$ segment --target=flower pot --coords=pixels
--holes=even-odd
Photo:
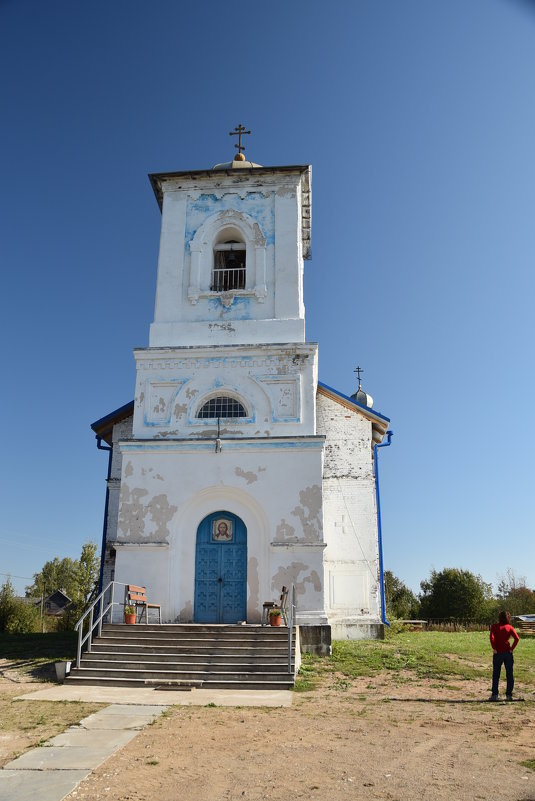
[[[136,623],[136,613],[133,613],[129,614],[125,613],[124,616],[124,620],[125,624],[132,625]]]
[[[56,678],[59,682],[63,683],[70,672],[71,665],[71,661],[61,661],[55,663]]]
[[[271,627],[272,626],[281,626],[281,615],[270,615],[269,619]]]

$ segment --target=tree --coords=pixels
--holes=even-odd
[[[34,574],[34,581],[32,585],[26,587],[26,597],[45,597],[59,589],[63,590],[71,601],[71,605],[62,619],[62,628],[72,628],[87,607],[96,596],[98,584],[100,562],[97,552],[97,544],[89,542],[83,545],[79,561],[68,558],[60,559],[56,557],[45,564],[39,573]]]
[[[481,577],[468,571],[456,568],[446,568],[439,572],[432,570],[429,579],[421,582],[420,611],[423,617],[430,619],[445,619],[487,621],[493,617],[492,605],[493,601],[491,585],[484,582]]]
[[[75,564],[75,584],[71,597],[72,605],[68,611],[68,623],[73,625],[81,616],[85,610],[97,596],[98,585],[100,566],[100,562],[97,552],[97,545],[94,543],[87,543],[83,545],[80,558]]]
[[[420,604],[415,594],[398,578],[390,571],[388,570],[384,573],[386,607],[388,616],[395,619],[414,619],[418,617]]]
[[[14,611],[16,603],[16,597],[12,583],[9,577],[8,577],[1,587],[0,590],[0,631],[6,631],[8,623]]]
[[[38,598],[42,596],[46,597],[56,590],[61,589],[70,597],[75,590],[76,584],[76,561],[69,558],[60,559],[56,556],[53,560],[46,562],[39,573],[34,574],[34,580],[33,584],[25,588],[27,597]]]
[[[535,614],[535,591],[529,589],[526,585],[526,578],[523,576],[517,576],[511,568],[507,568],[506,572],[500,577],[496,597],[499,602],[497,606],[510,612],[511,615],[531,614]]]

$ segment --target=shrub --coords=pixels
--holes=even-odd
[[[0,631],[5,631],[9,620],[14,610],[16,602],[16,599],[13,586],[9,577],[8,577],[0,589]]]
[[[40,631],[40,611],[31,603],[27,603],[16,597],[13,586],[9,578],[4,583],[0,589],[0,631],[5,631],[11,633],[30,633]]]
[[[39,609],[31,603],[26,603],[20,599],[16,599],[12,612],[7,622],[6,631],[10,633],[23,634],[32,633],[40,631],[41,619]]]

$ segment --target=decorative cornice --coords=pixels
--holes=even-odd
[[[222,451],[244,451],[249,452],[259,450],[292,450],[296,451],[309,450],[322,451],[326,437],[322,435],[310,435],[312,436],[294,437],[221,438]],[[119,440],[120,452],[124,454],[159,452],[213,452],[215,440],[211,437],[210,439],[146,439]]]

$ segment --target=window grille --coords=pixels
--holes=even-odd
[[[218,396],[209,400],[202,406],[197,415],[198,418],[207,419],[214,419],[218,418],[225,419],[229,419],[247,417],[247,413],[243,405],[237,399],[227,396]]]
[[[239,289],[245,289],[246,285],[246,247],[244,243],[236,242],[227,242],[215,246],[214,253],[214,266],[212,276],[211,291],[222,292]]]

